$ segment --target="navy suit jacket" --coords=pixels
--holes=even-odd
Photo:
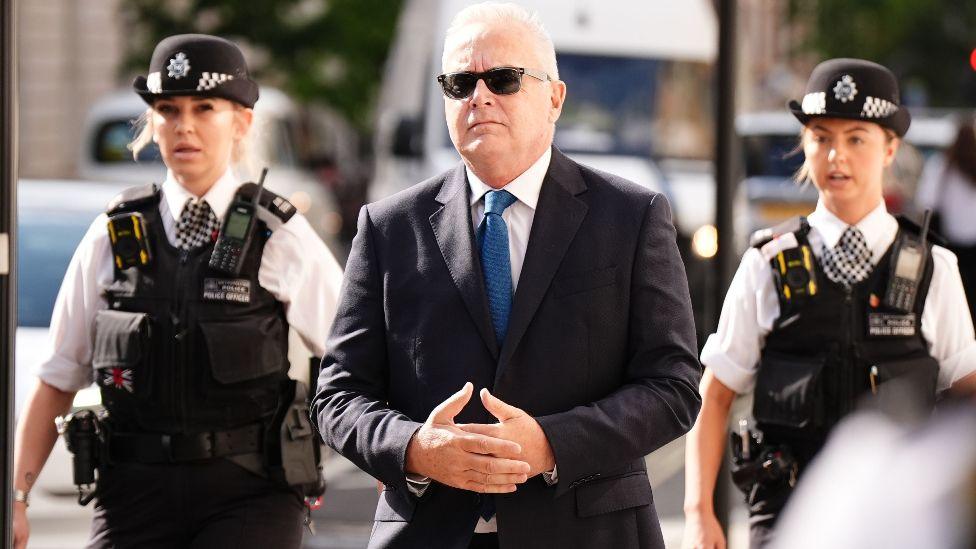
[[[386,485],[379,499],[370,547],[403,548],[464,548],[468,544],[478,518],[481,495],[433,482],[420,499],[407,490],[404,468],[407,443],[433,408],[469,381],[492,390],[499,398],[535,416],[550,442],[558,469],[558,483],[548,487],[540,475],[519,486],[516,493],[494,496],[501,547],[664,548],[643,457],[688,431],[699,411],[697,346],[687,283],[666,198],[615,176],[579,165],[554,149],[538,202],[505,340],[499,347],[493,332],[470,213],[469,190],[463,165],[362,209],[347,266],[339,305],[311,409],[326,443]],[[494,422],[476,395],[456,420],[460,422]]]

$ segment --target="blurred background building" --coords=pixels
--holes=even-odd
[[[19,57],[20,111],[19,163],[21,176],[39,178],[77,178],[78,148],[83,120],[89,107],[100,97],[119,86],[119,67],[125,51],[125,32],[119,12],[119,0],[16,0]]]

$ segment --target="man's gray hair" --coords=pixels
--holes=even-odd
[[[528,67],[542,69],[554,80],[558,80],[558,70],[553,42],[537,13],[517,4],[512,3],[484,2],[463,9],[454,17],[446,33],[444,55],[441,63],[446,67],[448,51],[446,47],[453,34],[465,26],[474,23],[491,23],[518,24],[529,30],[536,39],[536,45],[543,67]]]

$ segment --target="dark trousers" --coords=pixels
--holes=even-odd
[[[132,464],[117,464],[100,471],[89,549],[157,548],[216,549],[300,548],[302,540],[304,504],[298,492],[260,477],[227,460],[218,459],[205,462],[154,465]]]
[[[498,549],[499,547],[498,537],[497,533],[485,533],[481,534],[475,533],[469,545],[469,549]]]

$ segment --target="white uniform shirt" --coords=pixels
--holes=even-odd
[[[335,259],[301,214],[295,214],[289,221],[276,228],[266,243],[258,272],[258,283],[284,305],[288,322],[315,356],[323,356],[326,339],[335,312],[343,272]],[[93,371],[91,367],[95,316],[99,310],[107,309],[105,291],[113,281],[114,273],[110,244],[106,227],[107,217],[103,214],[95,219],[77,248],[69,265],[54,307],[50,329],[51,355],[39,367],[37,374],[45,382],[63,391],[77,391],[93,383]],[[176,244],[176,224],[186,200],[192,196],[169,173],[162,187],[159,211],[169,243]],[[240,183],[229,169],[203,197],[221,221]]]
[[[712,371],[717,379],[737,393],[748,393],[754,386],[760,356],[765,340],[780,312],[768,258],[758,249],[750,248],[744,255],[728,291],[722,310],[717,331],[709,337],[702,351],[701,362]],[[940,364],[938,387],[941,391],[976,370],[976,343],[973,326],[954,254],[939,246],[933,246],[932,254],[934,269],[921,320],[921,332],[930,353]],[[898,224],[882,203],[855,226],[864,234],[874,268],[896,238]],[[811,229],[808,238],[812,249],[819,260],[825,247],[833,248],[848,225],[830,212],[820,201],[816,209],[808,218]]]

